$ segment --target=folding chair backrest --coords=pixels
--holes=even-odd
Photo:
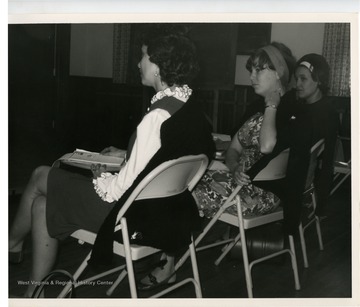
[[[318,158],[323,151],[324,149],[324,139],[320,139],[315,145],[313,145],[310,151],[310,158],[309,165],[305,187],[305,189],[309,188],[313,182],[315,175],[315,171],[317,167],[318,162]]]
[[[190,155],[181,157],[177,159],[171,160],[163,163],[157,167],[146,176],[133,191],[119,212],[118,218],[123,215],[134,200],[168,197],[182,193],[187,189],[191,191],[206,171],[208,164],[208,159],[206,155],[201,154],[199,155]]]
[[[258,173],[254,179],[254,181],[259,181],[272,180],[281,179],[285,177],[286,175],[286,171],[288,162],[289,154],[289,148],[283,151],[270,161],[267,166]]]
[[[192,182],[198,181],[202,176],[206,169],[209,161],[205,155],[200,155],[198,156],[187,156],[174,160],[169,161],[162,164],[145,177],[143,181],[144,183],[144,187],[138,195],[136,199],[144,199],[166,197],[181,193],[187,189],[191,190],[196,183],[192,185]]]

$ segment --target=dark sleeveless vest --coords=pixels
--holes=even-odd
[[[166,99],[166,97],[164,97],[164,98],[153,103],[149,108],[145,115],[152,111],[153,110],[159,108],[168,111],[170,115],[171,116],[181,108],[184,104],[185,103],[175,98],[171,97],[173,99]],[[131,155],[132,149],[136,139],[136,135],[137,131],[136,129],[132,134],[129,140],[128,144],[126,157],[126,161],[128,161]]]

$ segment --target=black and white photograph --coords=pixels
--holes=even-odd
[[[7,211],[5,215],[7,250],[6,300],[9,306],[57,306],[64,303],[73,306],[169,306],[227,304],[231,306],[307,306],[359,306],[359,193],[357,184],[359,108],[358,103],[358,13],[317,14],[253,13],[175,15],[131,14],[107,15],[101,10],[91,18],[90,9],[76,18],[60,5],[59,14],[29,14],[25,7],[16,14],[16,1],[9,1],[7,32],[7,144]]]

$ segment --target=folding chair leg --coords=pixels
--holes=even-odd
[[[188,249],[191,261],[192,269],[193,273],[193,277],[185,279],[158,293],[150,297],[153,298],[158,298],[186,284],[191,282],[194,286],[197,299],[198,298],[202,298],[202,293],[200,280],[197,262],[196,255],[196,251],[194,242],[192,237],[192,240],[190,244]]]
[[[295,248],[294,244],[294,240],[292,235],[289,235],[289,242],[290,248],[291,254],[290,252],[291,258],[293,271],[294,275],[295,287],[296,290],[300,290],[301,289],[300,285],[298,272],[297,265]]]
[[[91,281],[99,279],[103,277],[117,272],[121,270],[123,270],[122,275],[125,271],[125,277],[126,275],[126,270],[124,270],[125,266],[126,265],[121,265],[123,266],[116,267],[107,271],[94,275],[82,281],[83,284],[87,281]],[[78,282],[81,275],[84,271],[88,264],[87,265],[89,258],[90,260],[91,250],[73,275],[73,276],[75,283],[75,287],[79,286],[76,283]],[[69,291],[71,287],[71,285],[69,282],[60,293],[57,298],[62,298],[66,297],[66,296]],[[114,288],[108,295],[111,295],[113,291],[117,285],[121,282],[120,277],[116,281],[117,283],[114,287],[114,283],[112,286],[108,291],[112,288]]]
[[[206,226],[200,234],[195,240],[196,241],[194,243],[196,248],[200,242],[205,236],[209,231],[213,225],[217,222],[218,219],[225,210],[225,209],[223,206],[215,215]],[[184,254],[178,261],[175,266],[175,270],[177,271],[185,262],[189,256],[190,255],[190,251],[188,249]],[[238,186],[229,197],[233,197],[231,196],[239,191],[239,190]],[[214,246],[218,244],[216,244],[212,245],[211,243],[209,246]],[[206,249],[206,248],[207,247],[203,248]]]
[[[304,267],[307,268],[309,267],[308,262],[306,246],[306,244],[304,236],[304,230],[302,224],[303,223],[300,223],[299,228],[299,233],[301,246],[302,252],[303,257]]]
[[[315,219],[317,234],[318,235],[319,247],[320,250],[323,250],[323,245],[321,229],[320,225],[320,221],[319,217],[315,214],[314,219]],[[314,213],[316,209],[316,198],[315,193],[312,193],[312,200],[314,207]]]
[[[322,250],[324,249],[323,244],[322,235],[321,231],[320,220],[318,216],[316,214],[315,218],[316,222],[316,226],[318,238],[319,244],[319,249]]]
[[[223,205],[213,217],[203,230],[200,235],[196,238],[195,243],[195,247],[197,247],[200,242],[205,236],[211,228],[218,220],[219,218],[226,209],[230,205],[229,202],[227,206]],[[183,264],[187,259],[189,256],[189,250],[187,250],[184,254],[178,261],[175,266],[175,270],[177,271]],[[239,184],[233,191],[229,197],[228,198],[228,199],[232,199],[237,195],[241,188]],[[220,244],[210,244],[202,248],[198,248],[198,250],[201,250],[222,244],[223,243],[218,243]]]
[[[196,257],[195,246],[193,239],[189,247],[191,260],[192,267],[194,279],[194,285],[197,299],[198,298],[202,298],[202,293],[200,280],[197,261]]]
[[[77,281],[80,276],[87,266],[88,265],[87,263],[90,258],[91,252],[92,251],[90,251],[87,256],[76,271],[73,276],[75,282]],[[58,296],[58,298],[62,298],[66,297],[66,296],[69,291],[71,287],[71,285],[72,284],[68,283],[61,292]]]
[[[253,287],[252,283],[251,270],[250,270],[246,244],[243,244],[243,241],[244,243],[246,239],[245,237],[245,233],[240,237],[242,237],[241,241],[242,251],[242,255],[244,266],[245,275],[247,288],[248,296],[249,298],[253,298],[253,294],[252,287]],[[244,232],[244,230],[241,231]]]
[[[217,259],[215,262],[215,264],[216,266],[220,264],[220,263],[223,259],[230,251],[235,245],[239,240],[240,238],[240,234],[238,234],[233,240],[233,241],[228,244],[225,249],[222,253]]]
[[[125,255],[127,272],[128,274],[128,278],[130,287],[131,297],[133,298],[137,298],[137,292],[135,279],[133,265],[132,260],[131,251],[128,233],[127,227],[127,223],[125,218],[121,218],[121,225],[123,225],[123,229],[122,233],[124,246]]]
[[[335,192],[344,181],[350,176],[350,172],[348,173],[344,176],[343,177],[336,185],[331,191],[330,194],[331,195]]]
[[[116,279],[112,285],[106,292],[106,294],[107,296],[111,296],[113,293],[115,289],[125,277],[127,275],[127,271],[124,269],[120,274],[117,279]]]
[[[253,298],[253,293],[252,288],[253,288],[251,275],[251,271],[250,269],[248,256],[247,249],[246,239],[243,221],[242,216],[241,205],[239,196],[237,196],[236,199],[237,211],[238,213],[239,229],[241,241],[242,255],[244,266],[245,275],[247,288],[248,296],[249,298]]]

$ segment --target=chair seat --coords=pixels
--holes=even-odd
[[[349,162],[335,161],[334,164],[334,178],[333,178],[335,185],[332,189],[330,193],[331,196],[339,187],[351,174],[351,160],[347,161]]]
[[[335,161],[334,164],[334,172],[336,173],[340,173],[344,174],[348,173],[351,169],[351,164],[349,163],[339,161]]]
[[[275,211],[268,214],[258,216],[248,217],[244,216],[243,219],[244,225],[244,229],[248,229],[263,225],[277,221],[284,219],[283,218],[283,209],[279,206]],[[239,226],[239,221],[237,215],[232,214],[225,212],[220,216],[219,220],[223,221],[234,226]]]
[[[334,170],[334,178],[333,176],[334,186],[329,194],[331,195],[335,193],[335,192],[342,184],[351,174],[351,159],[345,161],[345,157],[343,147],[343,141],[346,141],[350,142],[351,140],[350,138],[342,136],[338,136],[337,141],[335,152]]]
[[[143,246],[132,244],[131,246],[130,244],[132,259],[134,260],[138,260],[150,255],[151,255],[160,251],[161,250],[151,247],[147,246]],[[76,231],[75,231],[71,236],[81,242],[87,243],[93,245],[95,241],[96,237],[96,234],[92,232],[85,230],[81,229]],[[114,253],[123,257],[125,257],[125,252],[123,244],[122,244],[118,242],[114,241]]]

